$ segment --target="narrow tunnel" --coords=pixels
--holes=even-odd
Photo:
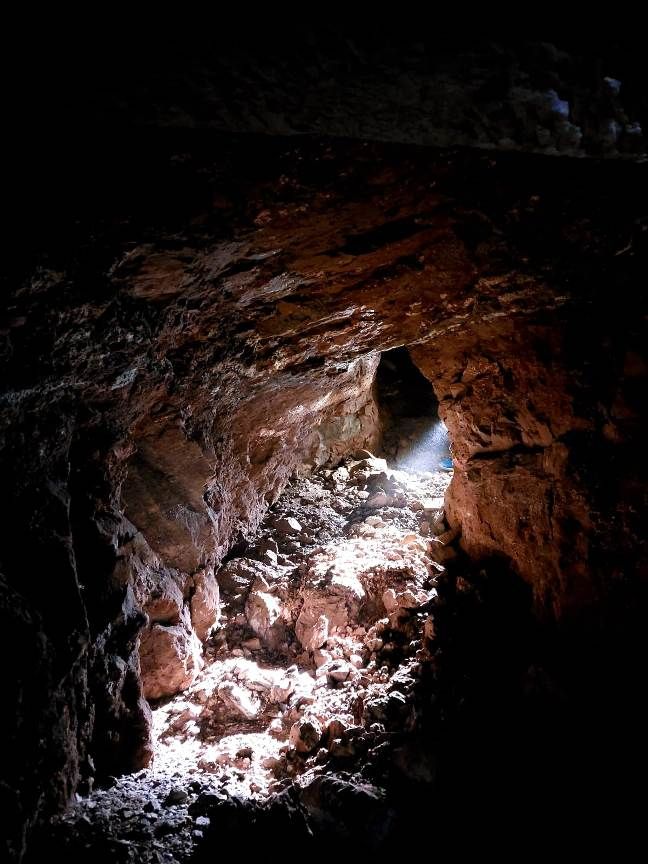
[[[412,471],[453,470],[447,430],[438,413],[438,402],[431,384],[413,363],[407,348],[399,348],[382,354],[376,373],[376,400],[379,406],[382,435],[381,449],[392,467]]]
[[[500,851],[543,838],[556,850],[567,836],[598,841],[608,828],[619,846],[642,826],[640,787],[648,765],[642,683],[648,659],[646,513],[646,340],[647,186],[641,56],[580,44],[442,46],[405,37],[395,53],[390,39],[247,43],[168,60],[146,54],[112,81],[102,60],[75,102],[89,110],[87,137],[60,119],[60,148],[24,156],[26,200],[40,205],[18,225],[27,239],[2,260],[8,290],[0,325],[2,484],[8,506],[0,552],[0,636],[6,661],[0,778],[1,859],[30,864],[46,860],[183,864],[212,861],[230,847],[246,853],[408,854],[407,849]],[[75,91],[55,64],[38,84],[73,96]]]
[[[450,530],[444,518],[444,496],[453,472],[448,466],[448,441],[431,384],[415,366],[406,348],[399,348],[371,358],[348,399],[336,401],[335,417],[314,430],[319,441],[310,466],[302,462],[257,528],[232,548],[213,576],[202,571],[191,579],[196,588],[189,597],[175,574],[162,575],[143,606],[151,622],[142,635],[139,655],[145,694],[153,710],[154,773],[162,783],[181,776],[191,783],[196,774],[222,794],[253,800],[279,791],[288,780],[330,762],[342,765],[367,751],[366,729],[373,725],[385,735],[403,721],[416,676],[412,674],[413,658],[427,656],[434,624],[428,612],[447,562],[456,556],[457,530]],[[155,486],[149,476],[144,484],[130,487],[128,515],[142,525],[137,496],[149,498]],[[401,681],[397,700],[389,693]],[[123,783],[117,788],[125,795],[130,787]],[[372,444],[377,456],[360,446]]]

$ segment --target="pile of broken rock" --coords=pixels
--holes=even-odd
[[[182,765],[187,772],[214,774],[230,794],[259,796],[282,789],[292,777],[304,784],[335,766],[352,767],[393,734],[415,725],[413,690],[434,636],[433,607],[437,593],[436,584],[456,552],[452,544],[458,537],[445,526],[442,497],[450,478],[442,472],[418,475],[389,469],[385,461],[365,453],[338,466],[292,481],[244,553],[228,561],[217,575],[221,597],[221,622],[208,644],[206,663],[186,692],[154,710],[158,741],[155,771]]]
[[[387,820],[386,769],[426,783],[432,772],[420,751],[403,740],[404,732],[415,742],[419,711],[419,682],[434,652],[436,591],[456,556],[455,535],[444,522],[443,495],[450,478],[445,472],[414,474],[390,470],[384,461],[364,452],[333,469],[322,468],[310,476],[293,479],[244,551],[226,562],[217,574],[221,619],[206,642],[201,662],[190,667],[181,693],[152,705],[157,748],[153,766],[79,799],[75,808],[51,827],[69,856],[74,848],[83,856],[98,845],[118,851],[114,861],[186,861],[218,825],[219,842],[227,825],[263,826],[266,820],[297,819],[309,837],[355,820],[377,844]]]

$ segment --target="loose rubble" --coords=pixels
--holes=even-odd
[[[244,799],[260,802],[293,787],[309,802],[325,778],[344,772],[347,781],[378,760],[391,735],[416,728],[415,689],[435,635],[433,608],[446,561],[455,554],[456,532],[449,531],[443,517],[443,494],[451,476],[447,472],[412,474],[390,469],[385,461],[365,452],[333,469],[322,468],[310,477],[294,478],[244,552],[226,562],[217,574],[218,587],[206,583],[201,590],[210,597],[220,591],[221,619],[206,644],[203,657],[191,662],[203,665],[181,694],[153,705],[156,751],[153,767],[84,797],[58,824],[83,824],[92,810],[92,834],[115,830],[115,812],[124,846],[115,861],[184,861],[207,825],[204,814],[192,819],[189,812],[206,795],[216,801]],[[381,800],[380,788],[370,786],[370,799]],[[151,847],[145,854],[137,845],[145,836]]]

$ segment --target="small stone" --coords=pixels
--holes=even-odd
[[[299,535],[302,531],[302,525],[293,517],[282,517],[277,519],[273,520],[273,526],[275,530],[284,535]]]
[[[338,718],[332,718],[328,723],[326,727],[326,737],[329,743],[329,748],[334,739],[341,739],[344,734],[347,730],[348,726],[345,722]]]
[[[329,620],[325,615],[321,614],[313,625],[305,628],[301,641],[304,647],[311,651],[315,651],[323,646],[327,640],[329,635]]]
[[[333,659],[331,652],[323,650],[316,650],[313,654],[315,665],[318,670],[324,665],[329,662]]]
[[[271,629],[280,616],[281,609],[279,601],[276,597],[266,591],[260,590],[252,590],[249,595],[246,604],[246,612],[247,620],[250,626],[259,638],[264,640],[269,638]]]
[[[283,724],[280,718],[274,718],[269,725],[269,732],[274,736],[281,735],[283,732]]]
[[[363,664],[363,659],[361,655],[355,654],[351,654],[349,658],[350,663],[356,668],[361,668]]]
[[[346,483],[349,479],[349,471],[345,466],[341,466],[333,472],[332,477],[334,480],[340,483]]]
[[[390,588],[384,591],[382,597],[383,604],[387,612],[389,613],[393,611],[397,608],[398,604],[396,597],[396,593],[394,589]],[[370,649],[373,650],[378,650],[376,649]]]
[[[290,745],[299,753],[305,754],[311,752],[317,748],[320,742],[322,735],[322,730],[318,721],[314,717],[303,718],[295,722],[291,728],[290,733]]]
[[[276,566],[278,562],[278,556],[274,551],[270,550],[266,550],[260,557],[263,563],[265,563],[271,566]]]
[[[385,525],[384,521],[380,517],[376,515],[372,515],[365,519],[365,524],[366,524],[372,527],[381,527]]]
[[[247,719],[253,719],[257,717],[260,709],[260,703],[252,697],[248,691],[237,685],[231,682],[224,682],[218,688],[218,695],[223,701],[229,710]]]
[[[251,747],[242,747],[236,754],[236,758],[241,759],[251,759],[254,751]]]
[[[278,703],[285,702],[289,697],[293,690],[293,682],[288,678],[284,678],[270,688],[269,699],[271,703]]]
[[[419,605],[419,600],[410,589],[407,589],[402,592],[399,592],[396,599],[399,608],[412,609]]]
[[[194,590],[191,600],[191,621],[197,636],[202,642],[206,639],[211,629],[216,623],[219,616],[220,606],[219,587],[213,572],[210,568],[200,571],[193,576]]]
[[[375,509],[380,508],[387,506],[389,499],[385,492],[377,492],[369,497],[366,501],[366,505]]]
[[[186,791],[177,787],[170,791],[163,802],[165,807],[175,806],[184,803],[189,797]]]
[[[327,674],[328,678],[334,682],[339,683],[346,681],[351,674],[352,668],[348,663],[342,660],[336,660],[328,667]]]
[[[251,639],[243,641],[241,644],[243,648],[252,651],[259,651],[262,647],[259,639],[255,637]]]
[[[402,536],[399,541],[403,545],[407,546],[411,545],[415,545],[419,540],[417,534],[413,533],[409,533]]]

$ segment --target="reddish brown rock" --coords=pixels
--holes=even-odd
[[[262,641],[274,646],[280,636],[275,626],[279,623],[281,607],[279,600],[267,591],[254,589],[249,594],[245,609],[246,617],[251,628]]]
[[[322,728],[316,718],[312,717],[307,717],[296,721],[291,728],[290,733],[290,744],[299,754],[307,754],[312,752],[318,747],[322,737]]]
[[[252,532],[302,463],[334,461],[346,448],[373,447],[377,429],[370,387],[379,352],[405,345],[434,387],[452,440],[456,469],[447,502],[449,524],[462,527],[462,547],[470,556],[501,555],[533,587],[537,608],[556,617],[578,612],[600,621],[612,603],[618,615],[630,609],[648,570],[642,536],[645,507],[645,312],[642,294],[646,250],[644,178],[639,166],[600,166],[403,149],[339,142],[280,142],[263,139],[199,153],[165,150],[115,162],[114,182],[92,191],[93,213],[74,212],[34,239],[34,253],[14,261],[3,324],[2,479],[8,501],[1,605],[16,628],[6,655],[21,657],[15,699],[32,707],[33,728],[7,711],[8,739],[27,760],[10,769],[9,789],[31,789],[17,806],[17,824],[68,799],[79,778],[79,761],[91,745],[106,771],[123,726],[142,698],[134,648],[147,604],[155,617],[175,614],[179,599],[167,575],[189,601],[191,574],[219,563],[232,544]],[[142,637],[142,667],[149,695],[190,681],[198,644],[187,626],[156,623]],[[43,802],[40,778],[46,761],[40,741],[49,741],[48,765],[61,765]],[[170,191],[168,209],[151,208],[150,189]],[[134,548],[138,532],[158,561]],[[127,770],[134,748],[123,746],[120,765]]]
[[[198,572],[192,578],[194,589],[190,605],[192,626],[198,638],[203,642],[206,638],[209,631],[219,618],[219,586],[211,569],[206,569]]]
[[[160,579],[143,605],[144,610],[148,615],[151,622],[171,624],[178,622],[183,606],[183,595],[176,582],[171,577],[167,576]]]
[[[173,695],[191,684],[202,665],[201,648],[196,636],[186,622],[171,626],[156,624],[142,634],[140,648],[140,657],[144,694],[147,699],[156,699],[166,696]]]
[[[557,617],[602,601],[606,591],[605,580],[590,578],[608,559],[611,570],[628,566],[620,558],[607,558],[622,534],[634,533],[632,516],[613,512],[612,498],[601,499],[595,471],[606,472],[620,442],[611,445],[603,438],[605,412],[600,405],[585,404],[578,371],[571,366],[575,324],[559,318],[550,327],[501,321],[466,328],[456,339],[435,342],[412,350],[413,358],[433,382],[440,401],[440,409],[453,443],[455,474],[445,499],[450,525],[461,530],[461,547],[472,556],[504,555],[533,587],[538,609]],[[587,362],[580,353],[578,362],[602,363],[588,336],[582,350],[593,352]],[[586,460],[598,459],[598,469],[584,469]],[[452,383],[460,377],[463,387],[457,391]]]

